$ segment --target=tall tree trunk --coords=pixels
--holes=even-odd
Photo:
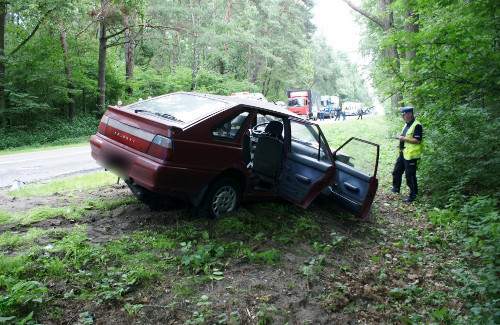
[[[229,31],[228,32],[230,20],[231,14],[231,5],[232,5],[230,0],[227,0],[226,9],[226,16],[225,18],[227,27],[226,31],[226,35],[228,35]],[[224,52],[225,56],[226,54],[229,49],[229,44],[230,43],[226,42],[224,44]]]
[[[263,55],[259,55],[259,56],[255,64],[255,66],[253,70],[251,82],[254,83],[258,82],[257,81],[257,80],[263,60]]]
[[[106,72],[106,54],[107,47],[106,26],[105,19],[101,19],[99,25],[99,47],[98,70],[98,99],[97,103],[99,112],[105,110],[106,99],[105,95],[106,89],[106,80],[105,76]],[[104,8],[106,5],[106,0],[101,0],[101,8]]]
[[[381,27],[384,32],[388,32],[395,28],[394,27],[393,12],[389,9],[389,5],[391,4],[396,0],[378,0],[378,7],[381,17],[375,16],[352,3],[350,0],[341,0],[344,2],[355,11],[369,19]],[[384,51],[384,56],[391,61],[393,71],[388,71],[388,74],[394,78],[400,73],[400,60],[398,50],[396,46],[392,46]],[[391,90],[392,94],[391,99],[391,104],[393,108],[399,106],[402,101],[402,96],[401,91],[393,87]]]
[[[223,55],[223,57],[219,58],[219,62],[218,63],[219,67],[219,71],[221,75],[224,75],[226,71],[226,62],[225,58],[230,54],[228,54],[229,50],[229,44],[228,42],[224,42]],[[226,26],[226,30],[225,34],[228,35],[229,33],[229,24],[231,20],[231,7],[232,5],[231,0],[227,0],[226,3],[226,13],[225,18]]]
[[[66,38],[65,30],[62,23],[62,19],[58,19],[58,23],[60,30],[60,38],[63,50],[64,56],[65,68],[65,72],[68,78],[68,88],[69,90],[68,95],[69,99],[68,106],[68,115],[71,120],[76,116],[76,99],[75,95],[73,91],[75,88],[74,86],[72,72],[69,60],[68,45]]]
[[[5,110],[6,107],[5,102],[6,102],[5,95],[5,29],[7,22],[7,3],[1,0],[0,5],[0,112]]]
[[[128,17],[124,17],[124,20],[127,27],[125,31],[125,50],[126,72],[126,80],[128,84],[126,91],[131,97],[133,94],[133,89],[130,83],[134,78],[134,62],[135,46],[136,32],[135,27],[130,25]],[[134,14],[134,23],[135,23],[138,15]]]
[[[251,75],[251,70],[252,52],[252,47],[250,43],[248,45],[248,50],[247,67],[247,74],[249,80]]]
[[[408,8],[405,15],[405,21],[407,22],[405,25],[405,30],[410,33],[410,37],[414,36],[411,34],[416,34],[419,32],[418,19],[418,14],[415,14],[412,8]],[[416,56],[417,51],[415,47],[409,49],[406,53],[406,60],[409,60],[408,61],[412,59]]]
[[[407,44],[412,44],[411,39],[413,36],[419,32],[418,20],[419,18],[418,16],[407,3],[407,10],[405,14],[405,19],[406,23],[405,25],[405,29],[409,34]],[[416,56],[417,50],[415,46],[411,46],[405,53],[405,57],[408,62],[408,68],[406,72],[410,80],[414,80],[415,75],[415,71],[411,70],[411,62]],[[420,82],[414,82],[412,86],[416,87],[420,86]]]
[[[173,64],[173,70],[175,71],[178,65],[182,64],[181,59],[181,49],[180,44],[179,33],[177,30],[175,33],[174,47]]]
[[[193,63],[192,82],[191,89],[192,91],[196,91],[197,85],[197,78],[199,66],[199,59],[198,38],[199,36],[198,31],[198,27],[199,25],[197,19],[198,19],[195,15],[193,10],[192,1],[190,0],[189,3],[190,4],[191,16],[193,31],[194,36],[193,45],[193,52],[194,58]]]
[[[254,66],[252,77],[251,79],[252,83],[256,83],[259,74],[261,69],[262,64],[264,61],[262,53],[258,58],[255,63],[255,68]],[[264,29],[262,38],[266,38],[273,33],[274,29],[274,27],[270,27],[267,23]],[[280,20],[289,5],[289,1],[285,1],[280,11],[277,22]]]

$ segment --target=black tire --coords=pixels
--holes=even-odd
[[[233,178],[225,177],[214,182],[210,187],[202,203],[198,209],[198,215],[201,217],[215,218],[223,214],[234,210],[239,206],[241,195],[240,185]]]

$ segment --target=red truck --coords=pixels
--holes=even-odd
[[[288,104],[287,109],[296,114],[301,115],[307,119],[312,118],[313,114],[313,110],[314,106],[318,111],[321,106],[321,96],[319,92],[311,89],[304,90],[291,90],[287,91]]]

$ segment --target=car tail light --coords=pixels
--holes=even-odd
[[[98,132],[104,135],[109,121],[109,117],[107,115],[103,115],[103,116],[101,120],[98,128]]]
[[[160,135],[156,135],[150,145],[147,153],[152,156],[159,158],[163,160],[168,161],[172,160],[173,156],[173,143],[172,139]]]

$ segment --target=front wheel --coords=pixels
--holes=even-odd
[[[232,178],[225,177],[214,182],[210,187],[202,203],[199,208],[199,216],[204,217],[214,218],[226,213],[234,210],[238,207],[240,200],[241,192],[239,184]]]

